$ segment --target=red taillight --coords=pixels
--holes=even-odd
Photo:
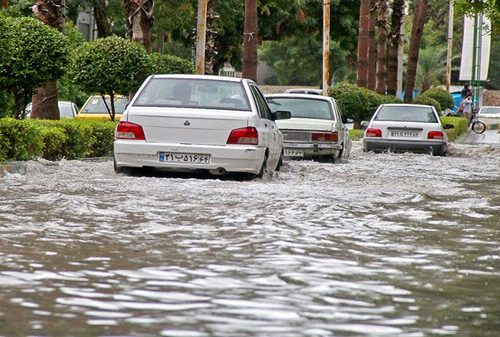
[[[430,131],[429,130],[427,139],[432,139],[443,140],[444,138],[444,133],[441,131]]]
[[[368,128],[365,133],[366,137],[382,137],[382,131],[380,129],[372,128]]]
[[[256,128],[252,127],[241,128],[232,130],[227,140],[227,144],[239,144],[254,145],[258,145],[258,132]]]
[[[116,133],[116,137],[117,139],[140,140],[145,140],[145,137],[143,129],[140,125],[128,122],[120,121],[117,126]]]
[[[334,133],[312,133],[312,138],[311,136],[312,141],[325,142],[338,142],[338,133],[336,132],[332,132]]]

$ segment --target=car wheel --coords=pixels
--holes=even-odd
[[[279,158],[277,165],[275,170],[278,171],[280,171],[283,165],[283,160],[284,152],[282,151]]]
[[[267,149],[265,155],[265,156],[259,172],[256,176],[258,178],[263,178],[268,172],[267,166],[268,156]]]
[[[114,169],[115,173],[122,174],[130,174],[132,172],[132,168],[125,167],[121,167],[117,166],[116,160],[117,159],[113,158]]]

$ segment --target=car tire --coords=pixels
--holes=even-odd
[[[278,171],[280,171],[283,165],[283,162],[284,152],[282,151],[279,158],[277,165],[275,170]]]
[[[263,178],[268,172],[267,164],[268,158],[268,154],[267,149],[265,155],[265,156],[259,172],[256,176],[258,178]]]
[[[121,167],[117,166],[116,160],[117,159],[113,158],[113,164],[115,173],[120,174],[128,174],[132,173],[132,168],[126,167]]]

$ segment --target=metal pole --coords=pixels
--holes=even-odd
[[[450,91],[451,83],[452,61],[452,53],[453,39],[454,11],[453,0],[449,0],[449,6],[448,29],[447,53],[446,74],[446,89],[449,93]]]
[[[324,0],[323,3],[324,8],[323,9],[323,64],[322,81],[322,85],[323,95],[327,95],[330,79],[330,0]]]
[[[205,70],[205,52],[206,36],[206,32],[207,10],[208,0],[198,0],[198,12],[197,25],[196,48],[196,70],[197,74],[204,74]]]
[[[472,98],[473,104],[475,101],[475,91],[476,81],[477,73],[476,75],[477,59],[477,38],[478,18],[478,14],[475,14],[474,18],[473,37],[473,43],[472,64],[471,84],[472,88]]]

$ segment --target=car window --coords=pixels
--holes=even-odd
[[[59,107],[60,115],[61,118],[68,118],[75,117],[73,108],[72,103],[62,103],[60,102],[58,106]]]
[[[108,113],[108,111],[101,96],[94,96],[88,100],[82,109],[82,112],[88,114],[99,114]],[[128,97],[116,96],[115,99],[115,113],[119,114],[123,113],[128,103]],[[110,98],[106,96],[106,103],[111,110]]]
[[[270,108],[267,103],[266,100],[260,91],[256,86],[250,84],[250,88],[254,97],[261,117],[267,119],[271,119],[271,112]]]
[[[431,107],[407,106],[382,106],[378,111],[375,117],[375,120],[382,121],[402,121],[415,122],[434,123],[438,122],[437,118],[434,112]]]
[[[226,110],[250,110],[248,99],[244,90],[243,85],[239,82],[215,80],[197,79],[161,78],[153,78],[147,84],[140,93],[133,106],[168,107],[191,107]]]
[[[290,111],[293,118],[302,118],[321,119],[330,120],[334,119],[330,103],[325,100],[285,97],[269,97],[268,102],[269,106],[273,112],[281,110],[284,111]]]

